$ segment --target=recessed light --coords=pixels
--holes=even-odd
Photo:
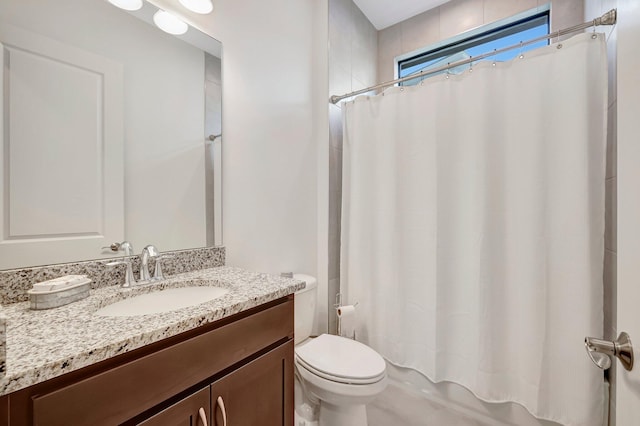
[[[158,10],[153,17],[154,23],[162,30],[170,34],[175,35],[180,35],[186,33],[188,29],[188,25],[170,13],[162,10]]]
[[[135,11],[141,9],[143,5],[143,0],[108,0],[110,3],[122,9],[129,11]]]
[[[181,4],[189,10],[195,13],[204,14],[208,14],[213,10],[213,6],[211,0],[179,0]]]

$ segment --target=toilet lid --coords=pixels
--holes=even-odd
[[[386,366],[384,359],[375,351],[369,347],[359,342],[343,337],[326,334],[321,335],[302,345],[296,346],[295,353],[300,363],[309,370],[327,379],[344,383],[372,383],[378,381],[384,377]]]

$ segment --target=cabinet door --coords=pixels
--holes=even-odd
[[[211,385],[212,421],[212,426],[292,426],[294,405],[293,394],[293,341],[289,341],[265,354],[246,365],[215,382]]]
[[[208,426],[210,415],[210,388],[208,387],[193,394],[138,424],[148,426],[165,426],[169,425],[182,426]]]

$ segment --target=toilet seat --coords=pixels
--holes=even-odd
[[[311,373],[330,381],[346,384],[370,384],[378,382],[386,377],[386,365],[384,359],[375,351],[362,343],[346,338],[327,334],[323,334],[314,339],[295,347],[296,362]]]

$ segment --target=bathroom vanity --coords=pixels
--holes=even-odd
[[[96,309],[124,292],[118,287],[95,290],[89,298],[55,310],[34,312],[27,309],[26,302],[9,305],[5,310],[7,317],[7,375],[0,380],[0,425],[204,425],[293,425],[293,341],[294,325],[293,292],[305,285],[300,281],[247,272],[237,268],[219,267],[173,277],[161,285],[168,286],[197,278],[229,288],[229,292],[220,298],[178,311],[134,317],[95,317]],[[45,340],[36,347],[26,348],[39,339]],[[41,351],[47,344],[51,346],[48,353]]]

